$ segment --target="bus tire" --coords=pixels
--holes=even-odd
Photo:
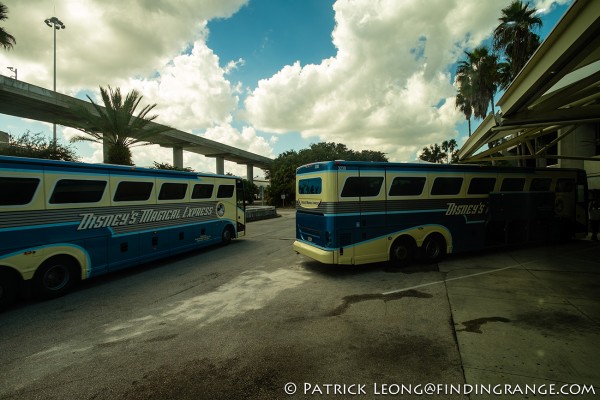
[[[20,281],[15,272],[8,270],[2,270],[0,273],[0,310],[2,310],[9,306],[16,300],[19,290],[18,290]]]
[[[446,254],[446,242],[443,236],[437,233],[433,233],[428,236],[423,243],[421,250],[421,256],[423,260],[427,263],[436,263],[443,259]]]
[[[224,229],[222,233],[222,244],[224,245],[228,245],[231,241],[233,237],[233,230],[231,226],[229,225],[227,225]]]
[[[415,255],[416,245],[412,238],[406,237],[400,237],[395,240],[392,245],[390,249],[390,262],[395,266],[400,267],[404,267],[409,265],[413,260]]]
[[[72,258],[65,256],[55,256],[43,262],[36,272],[33,279],[33,284],[34,294],[41,299],[50,299],[62,296],[70,291],[78,279],[78,265]]]

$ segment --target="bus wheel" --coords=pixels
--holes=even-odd
[[[430,234],[425,240],[421,248],[421,252],[422,258],[425,262],[430,263],[434,263],[438,262],[445,256],[446,252],[446,244],[445,240],[442,235],[438,234]]]
[[[15,301],[17,297],[18,293],[18,289],[19,281],[16,277],[15,274],[10,271],[0,271],[0,310],[4,309]]]
[[[33,280],[34,289],[37,296],[43,299],[49,299],[58,297],[68,293],[76,281],[77,277],[76,272],[78,268],[70,258],[60,257],[54,257],[44,262],[37,270]]]
[[[222,236],[222,244],[225,245],[229,244],[231,241],[233,237],[233,231],[231,227],[232,226],[226,226],[223,231]]]
[[[414,258],[415,252],[415,245],[414,241],[408,238],[404,237],[395,240],[390,250],[390,260],[395,266],[402,267],[408,266],[412,262]]]

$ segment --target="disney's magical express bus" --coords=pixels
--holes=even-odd
[[[296,173],[296,240],[293,246],[297,252],[326,264],[359,264],[389,261],[401,266],[408,264],[418,257],[427,262],[436,262],[448,253],[454,253],[510,244],[546,241],[556,241],[585,236],[587,232],[587,179],[584,171],[575,169],[490,167],[473,165],[456,165],[331,161],[300,166]]]
[[[34,292],[44,299],[65,294],[78,281],[144,262],[209,245],[220,243],[226,244],[245,233],[245,219],[243,185],[239,177],[111,165],[91,164],[0,156],[0,306],[5,306],[15,299],[24,282],[30,282]]]

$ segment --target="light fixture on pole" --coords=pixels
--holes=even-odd
[[[10,77],[15,79],[16,81],[17,79],[17,68],[11,67],[7,67],[7,69],[8,69],[12,72],[14,72],[14,77]]]
[[[53,88],[56,93],[56,31],[62,29],[66,28],[64,24],[57,17],[47,18],[44,22],[50,27],[53,28],[54,34],[54,86]],[[56,145],[56,124],[53,124],[53,141]]]

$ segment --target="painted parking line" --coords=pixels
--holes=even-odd
[[[520,267],[540,261],[538,260],[534,260],[528,262],[515,264],[510,266],[505,267],[487,271],[480,272],[463,276],[441,280],[422,284],[410,287],[395,290],[382,293],[384,295],[388,295],[396,293],[415,289],[444,283],[456,280],[467,279],[473,277],[497,272],[513,268]]]

